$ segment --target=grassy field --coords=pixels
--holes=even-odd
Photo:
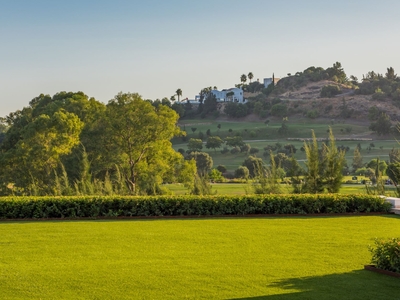
[[[399,299],[399,279],[363,270],[363,265],[370,262],[369,244],[373,244],[373,237],[391,237],[400,236],[400,216],[387,215],[381,216],[346,217],[313,217],[194,219],[101,221],[13,222],[0,222],[0,281],[1,299],[323,299]]]
[[[187,134],[187,141],[183,141],[180,137],[173,140],[173,146],[175,150],[182,149],[187,150],[187,142],[191,138],[198,138],[201,131],[204,135],[204,139],[206,139],[206,132],[209,128],[212,135],[217,135],[223,138],[237,134],[240,134],[245,142],[261,151],[256,155],[263,158],[267,161],[270,159],[263,157],[264,148],[268,145],[273,145],[278,142],[283,145],[290,143],[294,145],[298,150],[295,155],[301,164],[305,159],[305,153],[299,150],[305,143],[300,141],[288,141],[287,137],[304,138],[311,138],[311,129],[314,130],[318,138],[326,138],[328,135],[327,131],[330,125],[336,138],[351,137],[361,135],[369,136],[371,131],[365,126],[350,124],[338,123],[332,124],[326,121],[316,120],[298,121],[294,120],[287,123],[289,127],[289,134],[285,137],[279,136],[277,132],[281,125],[281,121],[272,121],[267,125],[262,122],[225,122],[208,119],[196,119],[194,120],[185,120],[180,122],[182,129],[186,130]],[[346,158],[349,166],[351,166],[355,147],[360,143],[364,163],[368,162],[372,159],[378,157],[383,160],[388,160],[388,154],[392,148],[400,148],[398,143],[393,137],[389,137],[389,140],[353,141],[336,141],[337,146],[349,147],[350,149],[346,154]],[[219,149],[216,151],[203,147],[202,151],[209,153],[212,157],[214,162],[214,166],[223,165],[227,167],[228,171],[232,172],[243,163],[247,155],[243,153],[235,154],[221,154]],[[368,148],[372,142],[376,146],[368,150]],[[346,132],[346,128],[351,128],[350,132]],[[191,128],[197,128],[194,133]],[[220,123],[221,129],[217,128]],[[233,132],[228,132],[230,128]]]
[[[212,191],[217,193],[219,195],[236,195],[253,194],[253,189],[251,183],[218,183],[212,184]],[[361,184],[343,184],[339,192],[341,194],[367,194],[366,190],[365,185]],[[181,184],[169,184],[164,186],[166,187],[176,195],[188,194],[190,192]],[[395,196],[395,190],[394,186],[385,186],[385,192],[386,196]],[[283,191],[287,193],[291,193],[292,189],[290,185],[283,185],[282,187]]]

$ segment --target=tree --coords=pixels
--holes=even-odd
[[[210,155],[204,152],[191,152],[187,157],[188,160],[194,159],[195,160],[198,174],[200,177],[204,177],[211,169],[213,165],[213,161]]]
[[[375,131],[379,134],[377,135],[385,135],[389,133],[390,131],[391,126],[392,126],[390,117],[386,114],[385,113],[381,113],[377,120],[374,122],[372,122],[369,128],[373,131]]]
[[[341,186],[343,176],[342,172],[345,162],[345,152],[337,148],[335,143],[335,139],[333,135],[332,129],[330,127],[329,132],[329,141],[328,145],[324,144],[325,162],[323,169],[323,176],[324,184],[327,189],[329,193],[338,193]]]
[[[212,169],[209,174],[209,177],[212,182],[222,182],[224,178],[222,175],[222,171],[221,173],[218,169]]]
[[[201,139],[197,139],[191,138],[188,143],[188,149],[191,151],[200,151],[203,147],[203,143]]]
[[[235,175],[234,173],[235,178],[238,178],[248,180],[249,176],[249,169],[245,166],[239,166],[238,169],[235,170]]]
[[[183,117],[185,114],[185,110],[184,105],[176,103],[175,103],[171,105],[171,107],[177,114],[178,112],[179,117]]]
[[[227,168],[223,165],[218,165],[216,169],[220,171],[222,173],[223,173],[227,172]]]
[[[235,136],[233,137],[226,137],[225,141],[227,146],[234,147],[240,147],[244,145],[243,138],[240,136]]]
[[[400,163],[398,162],[394,163],[390,163],[387,168],[386,172],[387,176],[391,179],[395,186],[397,187],[400,181]]]
[[[284,104],[276,103],[278,104],[274,104],[271,108],[271,115],[279,117],[285,117],[287,114],[287,106]]]
[[[312,129],[312,142],[310,143],[305,142],[304,147],[306,155],[306,159],[305,163],[306,169],[304,179],[305,180],[304,189],[305,192],[314,193],[319,193],[323,191],[323,186],[322,177],[320,171],[320,166],[318,145],[314,131]]]
[[[363,164],[362,160],[364,159],[362,157],[360,151],[358,147],[356,147],[354,151],[353,159],[352,163],[353,171],[355,172],[357,169],[362,168]]]
[[[176,94],[178,98],[178,103],[180,100],[181,95],[182,97],[182,90],[181,89],[177,89],[176,92]]]
[[[0,157],[0,186],[6,187],[10,182],[14,187],[13,191],[23,194],[30,195],[38,194],[42,195],[49,194],[55,194],[55,172],[60,170],[60,166],[64,158],[72,154],[80,142],[88,140],[88,131],[93,122],[98,119],[105,106],[93,98],[89,98],[82,92],[73,93],[62,92],[51,96],[42,94],[30,101],[29,106],[8,115],[2,121],[7,125],[8,129],[1,144]],[[2,190],[6,194],[11,191],[6,188]]]
[[[261,166],[263,167],[264,165],[262,159],[254,156],[248,156],[250,157],[246,158],[242,165],[248,168],[251,177],[255,177],[257,174],[257,168]]]
[[[129,189],[132,194],[136,194],[140,192],[137,188],[137,183],[145,183],[152,179],[160,181],[163,175],[170,171],[173,166],[171,162],[177,159],[181,159],[181,155],[173,150],[170,140],[174,137],[182,133],[176,125],[179,117],[176,112],[166,106],[162,105],[157,108],[153,107],[149,102],[143,100],[138,94],[126,93],[120,93],[107,103],[106,117],[108,132],[107,136],[124,158],[122,164],[126,182]]]
[[[389,162],[392,163],[400,163],[400,150],[398,149],[392,148],[392,149],[389,153]]]
[[[396,75],[394,70],[393,67],[389,67],[388,69],[387,67],[387,73],[385,75],[387,79],[392,80],[396,80],[397,78],[397,73]]]
[[[242,74],[240,78],[240,80],[242,83],[243,86],[247,80],[247,76],[244,74]]]
[[[222,145],[224,141],[218,136],[209,136],[207,140],[206,145],[205,145],[207,149],[213,148],[216,153],[216,148],[220,148]]]
[[[250,82],[250,84],[253,78],[254,77],[252,72],[249,72],[247,76]]]

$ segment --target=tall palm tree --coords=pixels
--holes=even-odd
[[[240,79],[243,85],[244,85],[247,80],[247,76],[244,74],[242,75],[241,75]]]
[[[252,72],[249,72],[247,76],[250,82],[250,84],[253,78],[254,77]]]
[[[178,103],[180,100],[180,96],[182,96],[182,90],[181,89],[177,89],[176,92],[176,94],[178,98]]]

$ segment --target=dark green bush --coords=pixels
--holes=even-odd
[[[324,85],[326,86],[322,87],[320,95],[322,97],[333,97],[341,93],[341,88],[339,86],[335,85]]]
[[[140,197],[128,196],[116,196],[108,197],[104,196],[44,197],[6,197],[0,198],[0,219],[51,218],[79,218],[149,216],[189,216],[212,215],[278,214],[305,214],[340,213],[387,212],[391,209],[391,205],[378,197],[370,195],[339,195],[335,194],[313,195],[306,195],[291,194],[287,195],[256,195],[234,196],[219,195],[197,196],[144,196]]]
[[[370,246],[369,249],[372,254],[372,258],[371,261],[377,268],[389,271],[400,273],[400,238],[392,238],[387,240],[375,239],[375,248]]]

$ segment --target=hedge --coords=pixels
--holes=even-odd
[[[389,212],[391,204],[379,197],[367,195],[342,195],[336,194],[306,195],[292,194],[288,195],[261,195],[227,196],[220,195],[206,196],[159,196],[151,197],[119,196],[107,197],[103,196],[61,197],[6,197],[0,198],[0,219],[34,219],[57,218],[83,218],[116,217],[165,216],[200,216],[223,215],[272,214],[315,214],[338,213],[354,213]]]

